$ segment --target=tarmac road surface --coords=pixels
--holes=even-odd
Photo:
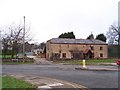
[[[80,70],[76,70],[74,69],[80,66],[78,65],[56,65],[52,64],[54,65],[3,65],[2,68],[2,73],[9,73],[18,74],[31,75],[44,76],[53,78],[63,80],[70,82],[76,83],[87,87],[90,88],[118,88],[119,84],[118,86],[118,80],[119,82],[120,75],[118,71],[94,71]],[[105,66],[102,66],[102,68],[112,68],[114,69],[118,67],[116,66],[110,66],[112,67],[108,66],[109,67]],[[94,66],[94,68],[97,67],[95,68],[100,68],[100,66]],[[90,65],[89,67],[91,67]]]

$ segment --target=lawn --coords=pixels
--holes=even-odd
[[[33,64],[34,63],[34,59],[26,57],[25,60],[25,61],[24,63],[22,59],[16,59],[16,62],[15,59],[13,62],[11,56],[12,55],[5,55],[5,57],[1,55],[0,56],[0,61],[1,59],[0,64],[10,64],[14,65],[19,64]],[[17,57],[16,56],[15,54],[13,59]],[[18,61],[17,62],[17,60],[18,60]]]
[[[13,55],[7,55],[3,56],[5,55],[0,55],[0,59],[5,58],[10,58],[8,59],[12,58],[12,56]],[[16,55],[13,56],[15,59],[16,57]]]
[[[36,90],[36,86],[22,80],[17,79],[13,77],[7,76],[3,76],[2,79],[2,90],[7,90],[8,89],[9,90],[10,88],[15,89],[16,87],[16,90],[18,89],[25,90],[32,90],[30,89],[35,90]]]
[[[99,60],[86,60],[86,64],[89,65],[94,65],[102,63],[115,63],[116,61],[116,59],[107,59],[103,60],[97,59]],[[60,63],[67,64],[71,64],[82,65],[83,61],[81,60],[55,60],[57,61],[52,62],[56,64]]]

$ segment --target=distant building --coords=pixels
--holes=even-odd
[[[38,56],[42,58],[45,58],[44,48],[42,49],[36,49],[32,50],[32,52],[34,56]]]
[[[91,39],[68,39],[58,38],[54,38],[49,40],[48,40],[46,44],[46,59],[50,60],[65,59],[93,59],[97,58],[95,59],[102,58],[108,58],[108,45],[104,42],[99,40]]]
[[[33,55],[40,55],[38,54],[43,53],[43,49],[33,49],[32,51]]]

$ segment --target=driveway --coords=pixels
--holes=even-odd
[[[49,65],[52,64],[52,63],[44,58],[39,58],[35,56],[31,58],[34,58],[35,62],[35,64],[41,65],[39,64],[45,64]]]

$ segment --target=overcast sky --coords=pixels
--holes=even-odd
[[[69,32],[73,31],[77,39],[82,38],[84,39],[91,34],[91,32],[95,35],[102,33],[106,34],[110,25],[117,21],[118,17],[118,1],[120,0],[0,0],[0,27],[2,27],[5,25],[9,25],[13,23],[19,23],[23,22],[23,16],[27,17],[26,18],[26,23],[30,25],[31,27],[31,31],[34,37],[34,41],[32,42],[38,42],[40,43],[48,40],[52,38],[57,38],[60,34],[65,32]]]

